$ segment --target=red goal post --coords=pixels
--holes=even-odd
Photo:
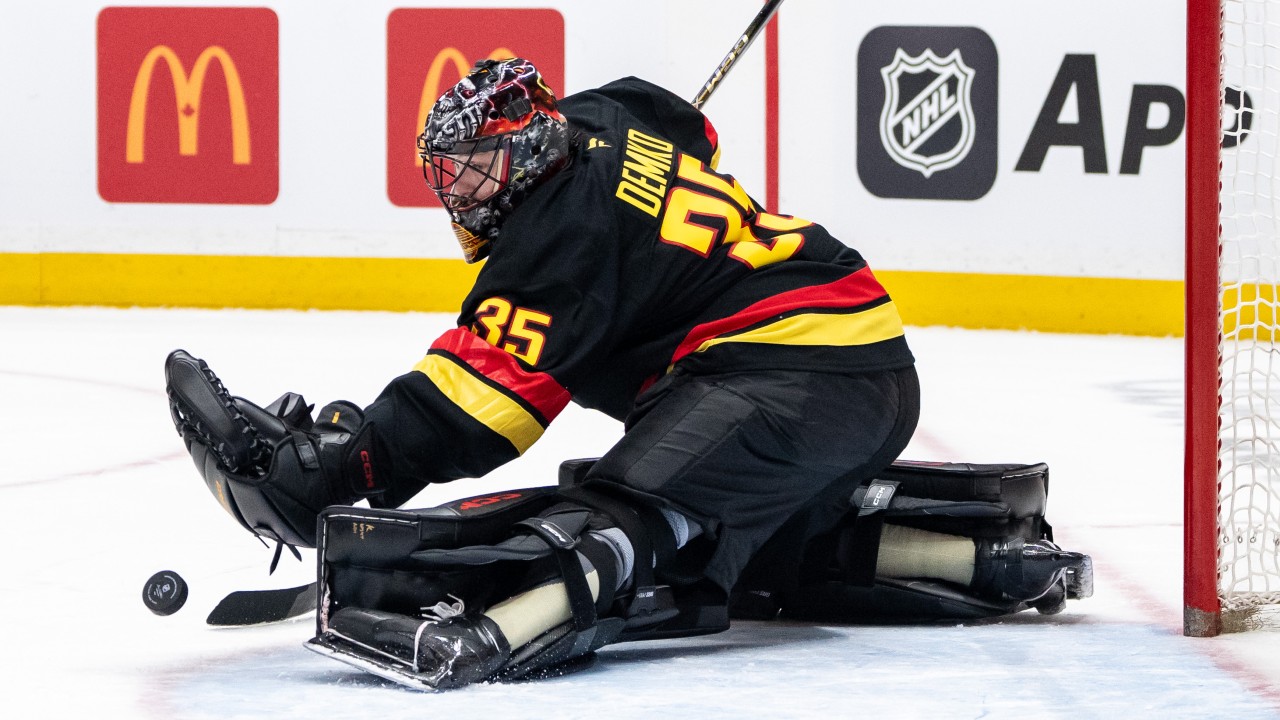
[[[1187,0],[1186,239],[1186,407],[1184,546],[1184,632],[1195,637],[1276,625],[1280,612],[1280,324],[1280,72],[1280,0]]]

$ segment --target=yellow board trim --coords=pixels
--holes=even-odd
[[[1048,332],[1161,336],[1183,336],[1184,323],[1184,285],[1183,281],[1022,275],[1008,275],[876,270],[875,274],[897,303],[905,324],[917,326],[940,325],[984,329],[1022,329]]]
[[[868,310],[851,314],[809,313],[795,315],[753,330],[731,336],[714,338],[702,343],[694,352],[701,352],[721,343],[750,343],[816,346],[852,346],[865,345],[902,336],[905,332],[893,301]]]
[[[1225,286],[1222,293],[1221,306],[1224,341],[1248,340],[1274,342],[1280,338],[1280,328],[1275,324],[1280,317],[1280,288],[1273,284],[1247,284],[1233,283]]]
[[[425,374],[445,395],[461,409],[479,422],[508,440],[521,455],[540,438],[544,431],[543,427],[531,414],[515,401],[486,384],[448,358],[438,355],[428,355],[413,368]]]
[[[0,301],[2,305],[308,309],[456,312],[482,266],[449,259],[290,257],[68,253],[0,253]],[[876,270],[876,276],[893,296],[905,325],[943,325],[969,328],[1026,329],[1050,332],[1181,336],[1183,332],[1183,285],[1182,281]],[[1229,296],[1223,306],[1234,307]]]
[[[0,304],[15,305],[228,308],[456,312],[480,270],[460,260],[432,259],[249,256],[56,253],[28,254],[0,253]]]

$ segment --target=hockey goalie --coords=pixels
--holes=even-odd
[[[317,633],[310,648],[410,686],[434,689],[568,672],[608,643],[717,632],[735,617],[833,621],[988,617],[1034,608],[1047,614],[1092,591],[1089,559],[1056,546],[1044,517],[1048,470],[1044,466],[895,463],[918,423],[919,386],[898,310],[861,255],[809,220],[769,212],[718,166],[718,136],[706,116],[675,94],[633,77],[558,100],[531,62],[515,58],[480,62],[433,106],[418,144],[427,183],[443,202],[468,262],[486,260],[453,328],[436,339],[419,364],[393,380],[368,408],[340,401],[314,409],[292,392],[265,406],[230,395],[205,362],[181,350],[167,358],[166,376],[172,416],[204,480],[223,507],[249,531],[287,546],[317,547],[320,557]],[[558,480],[534,478],[529,487],[425,509],[396,510],[428,484],[478,477],[524,453],[571,400],[624,422],[624,437],[602,457],[565,462]]]

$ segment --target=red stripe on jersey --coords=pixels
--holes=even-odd
[[[695,350],[708,340],[749,326],[772,317],[794,310],[810,308],[851,308],[885,297],[887,293],[874,276],[869,268],[864,268],[832,283],[800,288],[778,294],[760,301],[732,315],[695,326],[679,345],[672,357],[671,363],[675,363]]]
[[[710,119],[704,116],[705,133],[706,137],[710,144],[713,155],[718,145],[718,134],[710,120]]]
[[[570,393],[546,373],[527,370],[518,363],[514,356],[488,343],[465,328],[457,328],[443,334],[432,344],[431,349],[443,350],[459,358],[477,372],[505,388],[538,411],[548,423],[561,412],[571,399]]]

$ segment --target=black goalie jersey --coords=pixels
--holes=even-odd
[[[559,109],[582,133],[570,165],[547,180],[510,215],[461,311],[458,328],[439,337],[414,371],[393,381],[367,412],[385,443],[394,485],[416,493],[424,481],[480,476],[524,452],[570,400],[622,420],[646,387],[677,364],[697,373],[786,368],[849,373],[902,368],[913,364],[896,307],[858,253],[836,240],[820,226],[803,219],[765,212],[733,177],[715,171],[718,149],[715,132],[704,116],[685,101],[648,82],[630,78],[562,99]]]

